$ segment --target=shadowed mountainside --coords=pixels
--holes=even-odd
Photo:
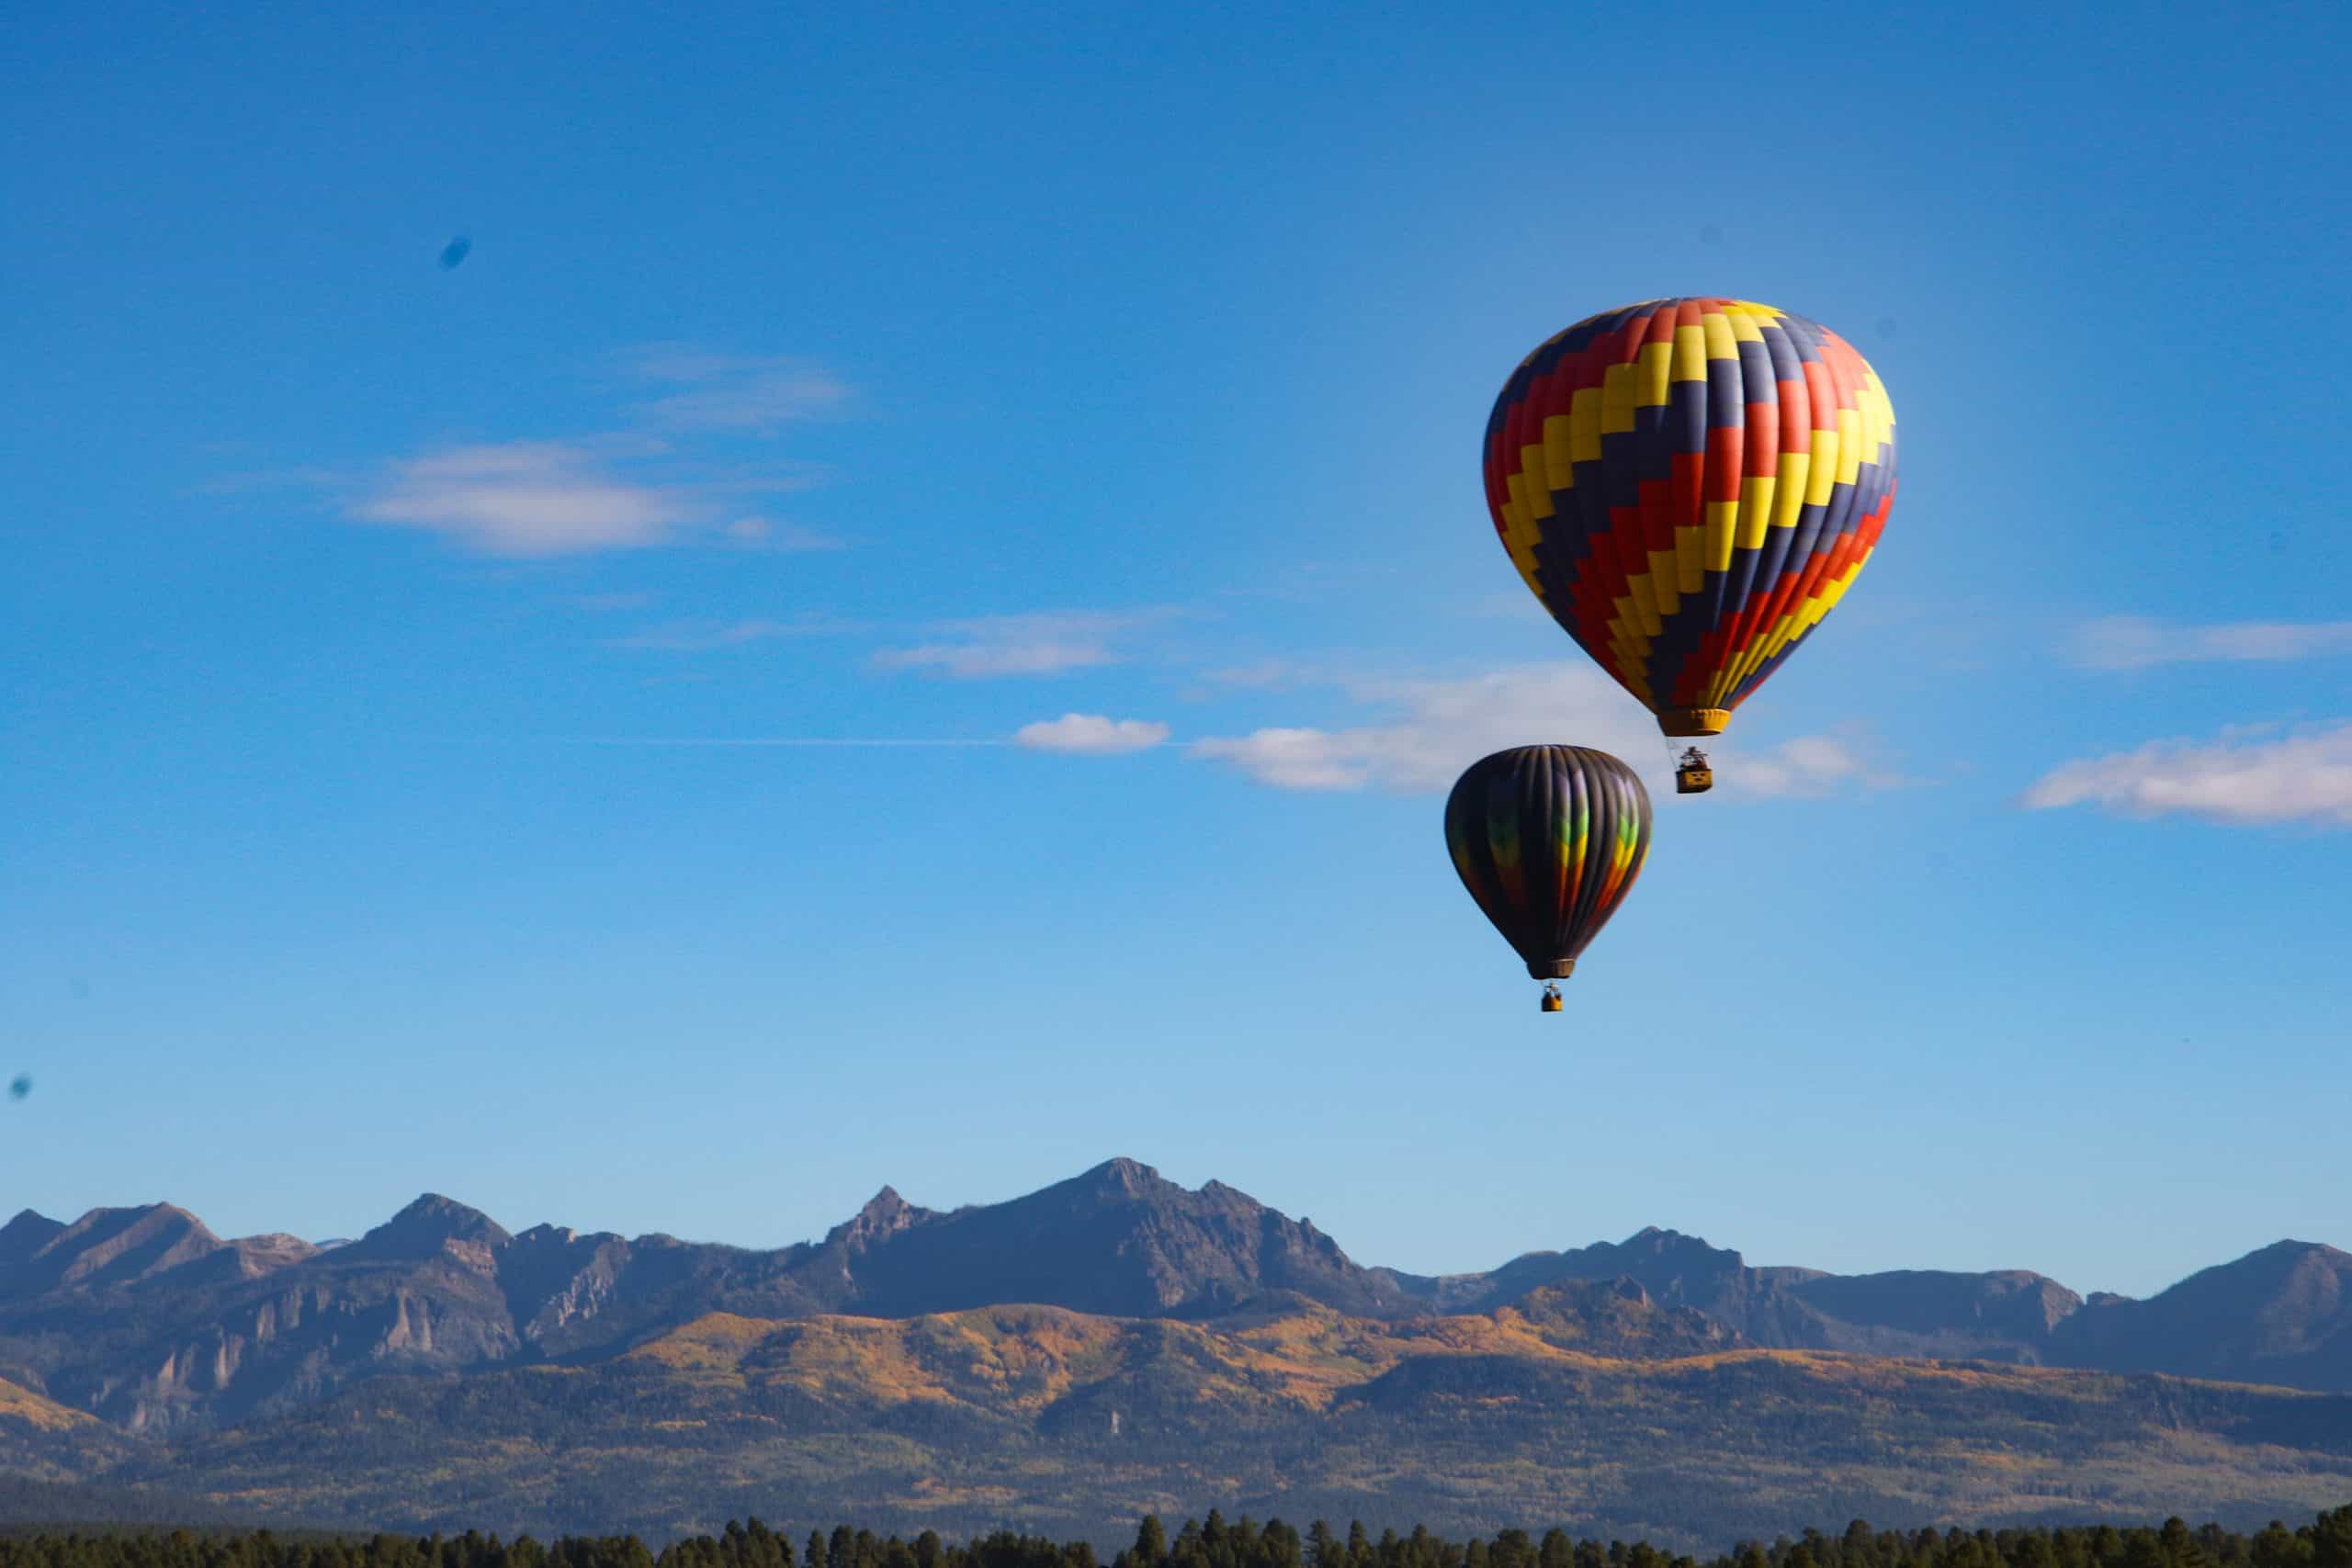
[[[1682,1545],[1801,1529],[1803,1519],[1861,1517],[1898,1523],[2125,1519],[2177,1509],[2243,1526],[2308,1512],[2352,1491],[2352,1397],[2072,1371],[1860,1359],[1826,1352],[1734,1349],[1644,1359],[1726,1332],[1626,1283],[1546,1286],[1530,1311],[1377,1322],[1316,1308],[1236,1329],[1171,1318],[1109,1318],[1038,1306],[981,1308],[906,1319],[706,1317],[590,1367],[539,1365],[461,1377],[378,1379],[277,1418],[142,1450],[117,1467],[119,1478],[286,1517],[425,1529],[631,1530],[663,1538],[756,1511],[795,1520],[852,1516],[882,1529],[964,1533],[1012,1523],[1115,1544],[1143,1511],[1430,1521],[1433,1528],[1493,1529],[1519,1520]]]
[[[1544,1517],[1687,1540],[1825,1517],[2031,1518],[2165,1507],[2303,1509],[2352,1486],[2352,1341],[2345,1300],[2352,1257],[2318,1245],[2282,1241],[2141,1302],[2078,1295],[2038,1273],[1903,1271],[1855,1276],[1747,1265],[1739,1254],[1664,1229],[1442,1279],[1357,1265],[1326,1235],[1216,1181],[1193,1190],[1116,1159],[1013,1201],[936,1212],[885,1190],[820,1240],[769,1251],[540,1225],[515,1233],[454,1200],[427,1194],[356,1240],[319,1247],[281,1234],[225,1241],[172,1205],[94,1210],[70,1224],[26,1212],[0,1230],[0,1471],[58,1485],[94,1479],[249,1506],[291,1520],[671,1530],[794,1498],[918,1527],[976,1529],[1014,1518],[1092,1532],[1150,1508],[1418,1515],[1465,1528]]]
[[[1328,1235],[1217,1181],[1191,1190],[1131,1160],[1120,1159],[1011,1201],[935,1212],[887,1190],[820,1241],[767,1251],[540,1225],[514,1234],[465,1204],[427,1194],[357,1240],[324,1249],[280,1234],[225,1241],[173,1205],[95,1210],[68,1224],[27,1212],[0,1228],[0,1376],[132,1431],[220,1425],[297,1406],[377,1374],[596,1361],[714,1312],[775,1320],[839,1313],[888,1319],[1024,1303],[1113,1316],[1215,1321],[1314,1305],[1372,1320],[1488,1312],[1566,1283],[1630,1280],[1653,1303],[1698,1314],[1724,1345],[2059,1365],[2352,1390],[2352,1257],[2317,1245],[2286,1241],[2195,1277],[2146,1302],[2082,1297],[2038,1273],[1905,1271],[1854,1276],[1747,1265],[1738,1253],[1655,1227],[1621,1242],[1524,1255],[1484,1274],[1434,1278],[1358,1265]]]
[[[2352,1255],[2327,1246],[2289,1240],[2273,1244],[2233,1262],[2202,1270],[2147,1301],[2094,1295],[2084,1311],[2052,1325],[2050,1359],[2062,1364],[2123,1370],[2159,1364],[2189,1375],[2318,1389],[2352,1390]]]

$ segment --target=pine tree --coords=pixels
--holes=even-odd
[[[2352,1568],[2352,1506],[2320,1514],[2309,1530],[2310,1559],[2314,1568]]]

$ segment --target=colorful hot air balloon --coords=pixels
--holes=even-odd
[[[1651,839],[1651,807],[1640,777],[1622,761],[1602,751],[1570,746],[1536,746],[1500,751],[1477,761],[1461,776],[1448,798],[1445,814],[1445,839],[1457,872],[1480,908],[1526,963],[1530,976],[1548,981],[1571,976],[1577,958],[1623,901],[1640,871]],[[1556,993],[1547,987],[1544,1010],[1557,1010]]]
[[[1543,344],[1513,373],[1490,414],[1484,452],[1486,487],[1496,528],[1522,578],[1577,644],[1655,714],[1668,737],[1714,735],[1834,606],[1867,562],[1888,516],[1895,483],[1894,415],[1881,380],[1853,347],[1827,329],[1770,306],[1722,298],[1654,299],[1582,321]]]

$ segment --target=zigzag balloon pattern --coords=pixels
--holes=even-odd
[[[1714,297],[1654,300],[1588,318],[1549,340],[1521,364],[1493,405],[1483,463],[1493,523],[1521,575],[1571,638],[1657,716],[1667,735],[1713,735],[1811,633],[1867,564],[1889,514],[1895,484],[1894,414],[1883,385],[1861,355],[1827,328],[1767,305]]]

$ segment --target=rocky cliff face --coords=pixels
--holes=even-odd
[[[1526,1322],[1543,1341],[1555,1348],[1613,1359],[1664,1360],[1751,1348],[1745,1336],[1692,1307],[1660,1303],[1636,1280],[1623,1275],[1611,1281],[1562,1281],[1541,1286],[1494,1312]]]

